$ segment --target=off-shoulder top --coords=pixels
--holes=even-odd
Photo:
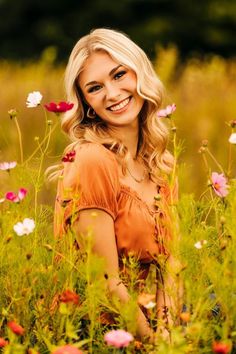
[[[79,217],[79,211],[86,209],[101,209],[110,215],[113,219],[118,253],[119,257],[127,256],[130,252],[137,257],[142,264],[150,264],[158,254],[165,252],[163,245],[163,241],[167,234],[166,229],[165,206],[169,201],[170,191],[167,185],[160,187],[157,186],[157,192],[161,197],[161,202],[157,202],[156,210],[150,208],[145,201],[141,199],[137,192],[128,186],[121,183],[119,179],[119,174],[118,163],[113,153],[102,145],[93,143],[85,143],[76,147],[76,154],[74,162],[67,162],[64,167],[63,176],[59,181],[55,209],[55,215],[54,224],[55,234],[61,234],[65,233],[71,222],[73,216]]]

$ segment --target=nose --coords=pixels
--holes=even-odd
[[[114,83],[110,83],[106,85],[106,100],[108,101],[112,101],[112,102],[117,100],[120,97],[121,93],[119,87]]]

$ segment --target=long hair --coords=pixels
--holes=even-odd
[[[65,73],[65,88],[68,101],[74,103],[73,109],[65,113],[62,120],[62,129],[70,138],[72,142],[66,149],[66,151],[70,150],[75,143],[94,142],[99,143],[114,152],[119,162],[121,163],[123,172],[126,170],[126,163],[128,156],[128,152],[122,141],[115,140],[110,134],[105,122],[99,116],[94,119],[89,119],[86,115],[88,107],[83,99],[81,91],[78,85],[78,76],[83,70],[87,58],[93,53],[97,51],[102,51],[107,53],[118,63],[132,70],[136,73],[137,81],[137,92],[145,100],[139,116],[139,132],[138,151],[137,156],[142,158],[150,174],[151,178],[161,184],[163,183],[163,174],[170,174],[173,164],[173,157],[167,149],[168,137],[168,130],[164,123],[157,116],[157,112],[161,106],[163,95],[163,86],[156,74],[150,61],[144,51],[130,39],[127,35],[115,30],[100,28],[92,31],[77,42],[71,53]]]

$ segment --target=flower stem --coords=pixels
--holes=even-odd
[[[20,156],[21,164],[23,164],[23,149],[22,140],[22,136],[19,124],[18,123],[17,117],[15,116],[14,115],[14,120],[15,122],[18,135],[19,141],[20,152]]]

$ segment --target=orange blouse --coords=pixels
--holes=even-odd
[[[78,218],[78,212],[82,210],[94,208],[103,210],[109,214],[114,221],[115,234],[119,258],[123,256],[127,256],[130,252],[137,257],[142,264],[150,264],[158,254],[165,252],[163,245],[163,238],[167,237],[164,206],[168,203],[170,192],[167,186],[161,188],[157,187],[157,191],[161,196],[162,203],[153,210],[139,196],[137,192],[128,186],[120,183],[119,176],[118,163],[113,153],[102,145],[93,143],[85,143],[76,148],[75,162],[67,162],[64,167],[63,176],[59,181],[55,209],[55,218],[54,225],[56,234],[60,234],[65,233],[74,215]]]

